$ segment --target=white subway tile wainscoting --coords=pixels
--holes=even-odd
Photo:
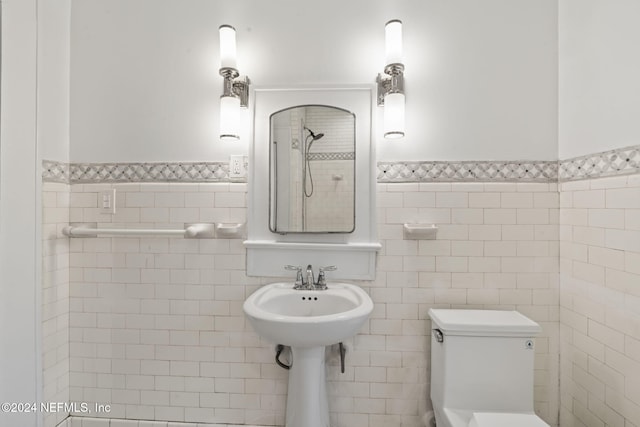
[[[186,423],[176,422],[140,420],[111,419],[103,418],[78,417],[70,417],[65,420],[56,427],[232,427],[235,425],[221,424]],[[261,426],[257,426],[247,425],[244,427],[263,427]]]
[[[374,311],[360,334],[347,342],[346,372],[341,374],[337,348],[327,348],[329,406],[332,426],[422,426],[424,415],[432,409],[429,397],[430,320],[426,317],[429,308],[516,309],[543,326],[536,340],[535,412],[551,425],[640,427],[640,333],[639,287],[640,283],[640,175],[623,171],[618,175],[557,183],[556,178],[539,181],[492,179],[456,182],[387,182],[381,179],[377,185],[378,236],[381,242],[375,281],[358,283],[374,300]],[[43,279],[44,395],[47,400],[110,404],[110,412],[90,413],[52,414],[45,417],[45,426],[87,427],[100,426],[225,427],[229,425],[282,426],[284,422],[288,372],[274,364],[274,344],[260,339],[245,319],[242,303],[256,288],[275,279],[246,276],[245,251],[241,239],[185,239],[174,237],[129,237],[65,238],[61,229],[70,222],[95,222],[100,228],[181,228],[185,223],[246,222],[247,185],[222,178],[218,181],[144,182],[81,182],[58,177],[67,169],[52,162],[46,169],[43,190]],[[436,240],[404,240],[404,223],[435,224],[438,228]],[[103,213],[99,207],[99,192],[116,189],[116,214]],[[283,271],[283,280],[294,280]]]
[[[560,269],[561,291],[560,298],[561,368],[561,421],[562,425],[597,426],[640,426],[640,174],[631,175],[562,183],[560,189]],[[571,425],[575,416],[579,422]]]
[[[537,341],[536,410],[552,423],[557,412],[558,304],[558,197],[556,183],[391,183],[378,185],[379,236],[383,244],[376,281],[359,283],[371,296],[376,306],[369,322],[359,335],[347,343],[347,371],[341,375],[336,349],[327,353],[332,426],[385,426],[394,425],[420,426],[423,415],[431,408],[428,396],[430,323],[425,313],[432,307],[517,309],[541,324],[544,331]],[[71,401],[111,404],[111,412],[91,415],[104,418],[196,423],[283,425],[288,373],[274,363],[274,346],[260,339],[245,320],[241,303],[259,286],[274,279],[246,277],[243,246],[240,239],[191,240],[165,237],[100,237],[69,240],[69,397]],[[246,183],[153,183],[71,184],[69,197],[71,222],[96,222],[99,227],[173,228],[187,222],[243,222],[246,217]],[[434,222],[440,227],[437,241],[403,241],[403,224],[407,222]],[[98,207],[98,192],[116,188],[117,202],[115,215],[103,214]]]
[[[70,186],[64,183],[44,182],[42,189],[42,258],[42,348],[43,394],[42,398],[44,402],[69,402],[70,359],[69,346],[70,334],[69,262],[70,240],[61,234],[62,228],[69,223]],[[69,415],[67,411],[46,413],[44,417],[45,426],[54,426]]]

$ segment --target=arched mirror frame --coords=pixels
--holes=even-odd
[[[330,279],[357,279],[370,280],[375,277],[375,255],[380,248],[376,231],[375,178],[375,145],[373,141],[373,122],[374,86],[364,85],[355,87],[307,88],[255,88],[252,93],[252,104],[254,109],[253,140],[250,146],[248,193],[248,238],[244,243],[247,250],[247,271],[250,276],[285,277],[289,274],[282,268],[288,264],[305,266],[310,263],[315,266],[336,265],[339,269],[332,273]],[[285,235],[274,233],[269,229],[269,193],[270,171],[269,165],[270,117],[274,112],[293,106],[306,104],[330,105],[352,112],[356,115],[355,137],[356,163],[355,230],[351,233],[290,233]]]

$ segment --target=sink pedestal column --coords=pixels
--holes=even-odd
[[[329,416],[326,385],[325,362],[325,346],[306,348],[292,347],[292,365],[289,371],[288,393],[286,411],[286,427],[329,427]]]

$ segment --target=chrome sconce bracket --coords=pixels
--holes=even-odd
[[[394,63],[386,66],[384,70],[384,74],[378,74],[376,81],[377,83],[377,106],[384,106],[384,99],[387,94],[394,93],[399,93],[404,94],[404,65],[400,63]]]
[[[241,107],[246,108],[248,107],[250,81],[247,76],[240,76],[237,69],[228,67],[224,67],[219,69],[219,73],[223,78],[223,90],[222,97],[234,97],[239,98]]]

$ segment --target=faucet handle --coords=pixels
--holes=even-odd
[[[289,265],[285,265],[283,269],[296,271],[296,278],[294,286],[294,289],[300,289],[304,284],[302,272],[302,268],[298,266]]]
[[[337,266],[327,266],[323,267],[319,268],[318,278],[316,286],[316,289],[320,290],[324,290],[327,289],[325,274],[325,271],[333,271],[337,270]]]

